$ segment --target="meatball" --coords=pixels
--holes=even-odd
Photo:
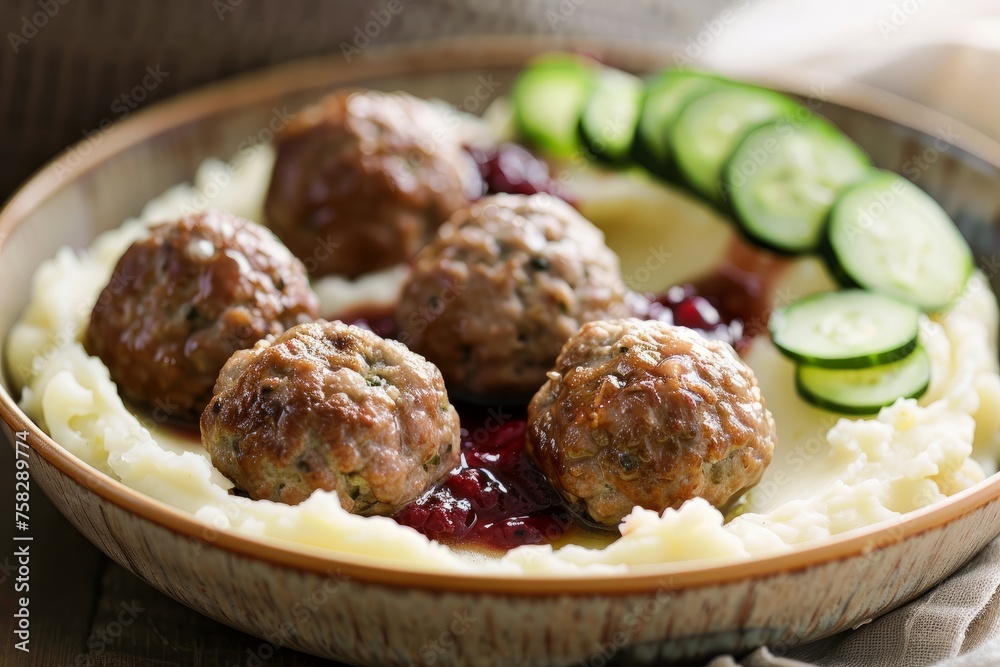
[[[453,129],[444,124],[439,113],[427,102],[403,93],[388,94],[372,91],[342,90],[303,110],[276,138],[277,155],[265,208],[269,226],[305,264],[311,275],[342,274],[352,277],[409,260],[451,214],[482,194],[484,188],[475,163],[460,145]]]
[[[484,396],[531,394],[544,382],[562,346],[584,321],[631,316],[629,293],[624,284],[617,256],[605,245],[604,234],[566,203],[546,194],[525,195],[499,195],[483,198],[442,226],[436,238],[417,255],[397,309],[400,340],[438,365],[450,387],[463,393]]]
[[[566,343],[549,378],[529,404],[528,453],[566,500],[600,524],[615,525],[637,505],[660,513],[698,495],[721,508],[760,480],[772,456],[776,430],[753,373],[726,342],[706,340],[692,330],[656,321],[629,319],[588,323]]]
[[[217,468],[252,497],[297,505],[317,489],[336,491],[343,508],[357,514],[390,514],[417,498],[459,463],[460,420],[447,395],[441,375],[434,366],[399,343],[382,338],[368,330],[338,322],[297,325],[274,340],[235,354],[221,372],[213,399],[201,418],[202,440]]]
[[[208,211],[150,228],[148,237],[137,241],[124,252],[94,307],[85,336],[86,349],[106,364],[123,397],[173,419],[195,422],[210,399],[220,369],[236,350],[248,348],[264,337],[278,334],[294,324],[317,318],[318,302],[310,287],[304,267],[265,227],[220,211]]]

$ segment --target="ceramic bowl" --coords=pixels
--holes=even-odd
[[[613,652],[636,664],[801,643],[855,626],[924,592],[959,567],[1000,531],[1000,477],[993,477],[938,504],[891,521],[774,556],[732,564],[695,563],[632,574],[572,579],[423,574],[363,558],[309,555],[292,548],[231,533],[211,533],[191,517],[106,478],[69,454],[24,415],[5,384],[0,391],[0,410],[8,437],[23,430],[32,449],[31,478],[82,533],[114,560],[174,599],[230,626],[288,647],[357,664],[386,665],[437,664],[450,665],[604,663]],[[62,245],[85,246],[96,234],[139,212],[142,204],[172,184],[190,179],[203,157],[232,155],[249,137],[267,140],[277,112],[295,109],[339,85],[362,85],[444,98],[470,111],[480,111],[488,98],[502,93],[528,57],[551,46],[541,41],[506,39],[442,44],[370,53],[348,65],[340,55],[287,65],[220,83],[151,108],[69,150],[29,180],[0,212],[0,333],[5,334],[24,305],[32,271]],[[918,184],[937,198],[952,215],[982,261],[995,263],[1000,240],[1000,146],[942,116],[875,91],[846,87],[834,91],[822,111],[866,149],[879,166],[901,171],[921,160]],[[586,49],[635,72],[649,71],[670,62],[660,54],[629,47],[588,44]]]

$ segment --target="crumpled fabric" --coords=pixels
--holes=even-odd
[[[734,0],[709,25],[717,32],[704,47],[681,47],[678,57],[691,60],[689,65],[746,77],[769,75],[797,79],[806,89],[823,84],[835,89],[838,81],[860,82],[933,108],[1000,141],[1000,0],[764,0]]]
[[[722,655],[708,663],[706,667],[860,667],[898,666],[975,667],[1000,664],[1000,540],[994,541],[949,579],[919,598],[855,630],[843,632],[825,639],[775,653],[763,647],[740,659]]]

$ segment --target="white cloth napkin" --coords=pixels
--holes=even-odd
[[[715,27],[718,33],[694,60],[708,68],[746,76],[791,71],[807,80],[811,75],[821,79],[841,78],[862,82],[902,96],[942,112],[1000,140],[1000,0],[734,0],[725,21]]]
[[[991,0],[765,0],[758,2],[735,0],[719,34],[692,60],[699,66],[743,76],[793,72],[807,87],[813,81],[847,80],[866,83],[943,112],[1000,141],[1000,2]],[[891,665],[957,667],[1000,664],[1000,538],[955,575],[919,599],[877,619],[861,628],[776,654],[764,647],[738,661],[726,656],[714,659],[708,667],[807,667],[871,667]]]
[[[716,658],[707,667],[805,667],[815,665],[826,667],[862,667],[897,666],[977,667],[1000,664],[1000,565],[1000,540],[993,542],[956,574],[920,598],[855,630],[775,654],[763,647],[738,662],[729,656]]]

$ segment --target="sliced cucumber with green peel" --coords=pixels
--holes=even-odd
[[[881,408],[892,404],[900,398],[919,398],[928,388],[931,377],[931,365],[929,357],[922,347],[918,347],[908,356],[896,362],[864,369],[850,370],[838,370],[805,365],[799,366],[796,375],[797,390],[804,399],[820,407],[837,412],[855,415],[867,415],[877,413]]]
[[[582,111],[579,128],[584,145],[595,158],[615,164],[621,164],[628,161],[640,111],[643,93],[643,83],[641,79],[620,70],[605,67],[599,71],[590,97]]]
[[[683,107],[671,129],[670,139],[676,164],[685,182],[696,192],[714,202],[721,202],[721,180],[723,168],[737,144],[747,130],[766,121],[776,119],[801,108],[791,98],[776,92],[734,83],[729,87],[697,97]]]
[[[535,60],[522,72],[514,83],[511,95],[514,108],[514,119],[520,134],[555,157],[568,157],[579,149],[578,127],[583,109],[591,94],[597,69],[594,63],[584,58],[570,54],[553,54]]]
[[[756,243],[780,252],[793,253],[814,251],[821,242],[826,218],[838,193],[846,186],[860,181],[870,173],[871,161],[859,147],[825,119],[813,117],[802,123],[791,123],[786,119],[769,122],[752,130],[741,140],[726,165],[723,177],[725,193],[733,215],[746,235]]]
[[[728,81],[712,75],[688,70],[668,70],[659,74],[647,83],[633,145],[633,158],[652,173],[671,179],[678,178],[670,141],[671,130],[682,108],[696,96],[731,85]]]
[[[920,311],[912,305],[886,296],[861,290],[846,290],[810,295],[774,312],[769,320],[769,328],[774,344],[782,353],[798,362],[819,367],[839,369],[859,369],[886,364],[906,357],[917,347]]]
[[[962,292],[974,266],[972,251],[948,215],[934,199],[900,175],[886,171],[875,171],[871,176],[841,193],[831,210],[823,251],[832,271],[843,284],[862,287],[907,301],[929,312],[943,309]]]

